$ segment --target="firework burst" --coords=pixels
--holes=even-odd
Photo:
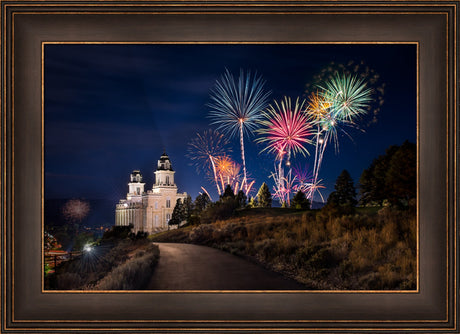
[[[305,156],[305,153],[309,154],[306,145],[311,143],[310,137],[312,133],[311,130],[311,123],[309,120],[309,114],[303,112],[305,101],[300,102],[298,97],[293,107],[290,98],[286,97],[279,103],[275,101],[274,105],[270,105],[264,114],[265,118],[259,122],[263,126],[256,131],[263,136],[255,140],[260,143],[267,143],[266,149],[261,150],[277,154],[277,159],[282,160],[283,156],[287,154],[287,161],[289,162],[292,154],[294,157],[298,152]]]
[[[225,156],[226,152],[231,152],[231,148],[228,148],[229,143],[222,134],[221,135],[218,131],[211,130],[205,131],[201,134],[197,133],[197,135],[188,145],[188,152],[187,157],[191,159],[196,167],[198,173],[203,169],[211,173],[216,184],[217,190],[220,196],[221,192],[218,182],[216,166],[216,159],[221,156]]]
[[[306,183],[305,191],[307,198],[311,199],[313,202],[313,197],[315,193],[318,193],[320,195],[322,202],[324,202],[324,198],[320,190],[320,189],[324,189],[325,187],[322,183],[323,180],[321,179],[319,180],[314,180],[314,182],[307,184]]]
[[[331,107],[331,103],[321,94],[317,91],[310,94],[308,98],[307,110],[312,117],[312,122],[319,122],[327,116],[329,108]]]
[[[366,104],[367,114],[362,119],[359,125],[366,127],[370,126],[378,121],[378,115],[382,106],[384,103],[384,96],[386,88],[386,84],[382,80],[382,76],[369,66],[363,61],[350,60],[348,63],[339,63],[331,62],[322,70],[318,74],[314,76],[312,81],[306,85],[306,96],[318,90],[318,86],[323,86],[325,82],[332,80],[336,76],[340,73],[347,76],[353,76],[366,82],[366,86],[372,90],[372,101]]]
[[[283,161],[286,156],[286,165],[290,166],[291,157],[299,153],[303,155],[309,154],[306,145],[311,143],[312,125],[309,114],[304,112],[305,101],[300,102],[298,97],[293,105],[290,98],[286,97],[279,103],[275,101],[274,105],[270,105],[264,115],[266,117],[261,122],[261,128],[256,131],[262,136],[257,138],[255,142],[267,144],[261,152],[265,151],[276,154],[276,158],[279,162],[278,166],[272,176],[275,182],[275,195],[279,198],[281,202],[289,204],[293,179],[290,167],[287,174],[284,173]]]
[[[216,157],[216,165],[217,177],[222,189],[225,189],[226,185],[230,185],[236,194],[239,189],[241,175],[240,174],[241,166],[227,156]]]
[[[64,216],[66,220],[73,222],[81,222],[88,214],[90,210],[90,206],[88,202],[86,201],[81,200],[77,199],[71,199],[65,203],[62,209],[62,213]]]
[[[292,168],[293,175],[295,176],[296,182],[297,180],[295,187],[294,185],[294,190],[297,191],[301,190],[302,192],[306,192],[313,179],[313,175],[311,171],[309,170],[307,166],[303,168],[299,165],[296,165],[296,166]]]
[[[210,95],[211,101],[208,105],[211,109],[209,116],[212,120],[212,124],[218,125],[218,129],[231,137],[235,137],[239,136],[240,141],[241,155],[243,166],[243,188],[247,191],[247,177],[244,147],[244,136],[249,135],[259,127],[258,121],[263,117],[261,111],[266,107],[270,93],[264,91],[264,80],[256,75],[252,76],[250,72],[245,75],[243,70],[240,70],[240,75],[237,82],[227,69],[220,81],[216,81],[215,86]]]
[[[331,80],[327,81],[325,87],[319,87],[323,89],[321,94],[330,106],[329,108],[334,115],[334,119],[351,122],[358,116],[366,114],[369,103],[372,101],[371,95],[372,89],[366,87],[366,83],[361,79],[354,76],[342,74],[344,75],[336,74]]]
[[[337,133],[338,129],[351,138],[343,128],[339,127],[344,125],[354,127],[356,119],[366,114],[372,101],[371,95],[373,90],[367,87],[363,77],[359,78],[355,75],[345,74],[339,75],[337,73],[322,85],[318,85],[320,91],[310,94],[310,99],[306,113],[310,115],[316,128],[314,143],[315,149],[315,156],[312,183],[306,196],[312,201],[315,193],[320,187],[318,177],[323,158],[328,142],[333,141],[335,145],[336,152],[338,152],[338,138]]]

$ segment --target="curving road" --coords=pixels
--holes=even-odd
[[[279,274],[269,271],[243,259],[222,251],[208,247],[195,245],[174,243],[156,243],[160,250],[160,258],[147,289],[156,290],[304,290],[305,286],[293,280],[285,278]]]

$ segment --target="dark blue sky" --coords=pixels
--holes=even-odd
[[[165,148],[171,159],[180,191],[185,191],[195,197],[203,185],[216,200],[215,188],[201,172],[198,176],[186,155],[188,142],[200,131],[217,128],[209,125],[209,93],[226,68],[237,76],[240,69],[255,71],[266,80],[265,87],[272,91],[271,100],[289,96],[294,99],[305,94],[306,85],[314,83],[316,75],[329,67],[336,68],[340,63],[351,69],[358,65],[358,73],[367,67],[380,76],[374,86],[385,89],[376,95],[385,100],[373,123],[371,114],[356,122],[360,129],[345,128],[351,139],[343,133],[339,133],[339,152],[335,152],[333,145],[328,146],[319,177],[324,180],[323,196],[332,192],[336,177],[346,168],[357,183],[364,169],[390,145],[400,145],[406,140],[416,142],[416,45],[45,45],[45,198],[60,198],[110,199],[115,202],[126,196],[129,173],[134,169],[141,169],[147,189],[151,189],[157,161]],[[273,156],[258,153],[263,147],[254,143],[253,138],[245,138],[247,170],[256,181],[255,188],[266,182],[272,187],[273,183],[269,176],[273,168]],[[234,161],[241,163],[238,139],[232,139]],[[298,157],[293,163],[313,166],[313,158]]]

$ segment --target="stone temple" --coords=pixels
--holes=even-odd
[[[171,162],[167,154],[163,153],[158,162],[157,168],[155,172],[155,180],[151,190],[144,191],[144,185],[142,175],[139,170],[135,170],[131,173],[128,185],[128,192],[125,199],[121,199],[116,206],[115,226],[128,226],[132,224],[134,233],[140,232],[146,232],[150,234],[162,231],[168,229],[168,223],[171,218],[174,207],[178,198],[183,200],[187,197],[186,193],[178,193],[178,188],[174,180],[175,171],[173,170]]]

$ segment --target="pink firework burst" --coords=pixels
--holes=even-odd
[[[62,209],[62,212],[64,216],[68,221],[75,222],[79,222],[83,220],[88,214],[90,210],[90,206],[88,202],[78,199],[71,199],[65,203]]]
[[[279,103],[275,101],[274,105],[270,105],[265,113],[265,119],[260,122],[262,127],[256,131],[263,136],[255,140],[260,143],[266,143],[267,147],[262,150],[277,154],[277,159],[282,160],[284,155],[287,154],[288,163],[292,154],[294,157],[296,153],[300,153],[305,156],[305,153],[309,154],[305,146],[311,143],[310,139],[312,126],[308,114],[303,111],[304,107],[305,101],[300,102],[298,97],[293,105],[290,98],[286,97]]]

